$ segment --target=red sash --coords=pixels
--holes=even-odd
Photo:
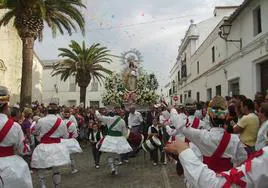
[[[57,129],[60,125],[62,120],[59,118],[58,117],[55,123],[51,129],[41,138],[41,143],[45,144],[60,143],[60,138],[52,138],[50,137]]]
[[[12,119],[8,119],[8,120],[3,127],[0,132],[0,143],[2,142],[10,130],[14,122]],[[0,145],[0,157],[5,157],[14,155],[14,153],[13,146],[5,147],[1,147]]]
[[[195,129],[198,129],[200,123],[200,119],[195,117],[194,119],[191,127]],[[186,127],[189,127],[190,126],[189,121],[189,119],[187,119],[186,123]],[[190,139],[189,141],[186,137],[185,140],[185,142],[189,143],[190,141]]]
[[[224,153],[228,145],[231,138],[231,135],[225,131],[223,135],[222,139],[219,145],[213,155],[210,157],[203,156],[203,162],[208,165],[208,169],[209,168],[217,173],[230,170],[232,168],[232,164],[230,158],[222,158],[222,156]]]
[[[66,125],[67,125],[67,129],[68,128],[71,126],[72,122],[70,121],[68,121]]]
[[[72,124],[72,122],[70,121],[68,121],[66,125],[67,125],[67,130]],[[72,138],[74,134],[73,133],[69,133],[69,138]]]

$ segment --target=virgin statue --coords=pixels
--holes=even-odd
[[[138,69],[136,65],[135,66],[134,61],[129,61],[128,79],[128,87],[130,91],[132,91],[136,90],[137,85]]]

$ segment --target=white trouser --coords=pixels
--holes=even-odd
[[[108,158],[108,165],[110,166],[112,173],[114,170],[116,174],[118,173],[119,159],[119,158],[118,154],[111,154]]]
[[[53,182],[54,188],[60,188],[61,181],[61,177],[58,167],[52,167],[53,175]],[[44,169],[40,169],[39,168],[38,173],[40,184],[40,188],[46,188],[45,182],[45,178],[44,174],[45,170]]]

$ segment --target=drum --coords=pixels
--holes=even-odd
[[[144,136],[143,134],[135,133],[131,132],[128,128],[128,132],[126,136],[127,139],[130,144],[131,145],[136,147],[134,148],[140,148],[142,144],[144,141]]]
[[[146,140],[142,145],[142,148],[145,150],[143,151],[150,152],[156,149],[156,148],[161,146],[161,141],[155,136],[151,137],[151,138]]]

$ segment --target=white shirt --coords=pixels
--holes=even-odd
[[[70,121],[74,123],[77,128],[78,126],[78,124],[76,119],[74,115],[71,115],[69,118]]]
[[[96,115],[98,119],[106,124],[108,128],[109,130],[109,128],[115,121],[119,116],[115,115],[117,116],[112,117],[108,116],[104,116],[102,115],[97,111],[96,110]],[[127,135],[127,130],[126,126],[125,121],[121,118],[119,122],[118,122],[116,126],[114,126],[111,130],[115,131],[119,131],[122,132],[123,135]]]
[[[204,164],[200,161],[191,149],[187,149],[179,155],[179,159],[182,165],[184,170],[184,174],[188,182],[196,188],[222,188],[226,181],[225,177],[219,176],[212,170],[211,170]],[[247,183],[246,188],[268,188],[268,147],[264,147],[264,154],[261,156],[252,160],[252,167],[251,172],[246,172],[244,164],[236,168],[238,171],[242,171],[245,176],[240,179]],[[240,187],[238,186],[232,185],[232,187]],[[228,174],[229,176],[229,172],[225,172]]]
[[[42,138],[54,125],[58,117],[57,116],[52,114],[48,114],[48,115],[38,120],[36,127],[35,134],[39,135],[40,138]],[[67,129],[67,127],[64,121],[62,120],[60,125],[51,136],[53,138],[66,138],[66,140],[69,136]]]
[[[209,157],[213,155],[220,143],[222,139],[225,130],[222,128],[213,128],[209,131],[205,129],[195,129],[191,127],[182,127],[182,132],[186,138],[190,140],[191,142],[197,146],[203,155]],[[247,159],[247,154],[242,143],[241,143],[239,138],[237,134],[232,134],[228,145],[222,157],[227,158],[231,158],[231,160],[236,166],[239,165]]]
[[[256,150],[260,150],[261,148],[265,147],[266,143],[267,141],[268,143],[268,120],[266,120],[261,126],[258,132],[257,140],[255,146]]]
[[[77,138],[78,137],[77,126],[72,121],[68,119],[65,119],[63,120],[66,125],[67,129],[67,130],[69,134],[72,133],[72,138]],[[68,128],[67,126],[67,123],[70,122],[71,122],[71,124]]]
[[[141,125],[141,124],[143,121],[143,120],[142,116],[140,112],[135,111],[135,112],[134,114],[130,113],[129,112],[128,121],[128,127],[131,128],[136,126]]]
[[[0,144],[1,147],[7,147],[14,146],[15,150],[17,150],[19,153],[24,154],[23,151],[25,146],[24,144],[24,140],[25,138],[22,130],[20,125],[18,123],[14,122],[11,128],[5,137]],[[7,121],[8,121],[8,116],[4,114],[0,113],[0,130],[2,130],[2,129]]]

